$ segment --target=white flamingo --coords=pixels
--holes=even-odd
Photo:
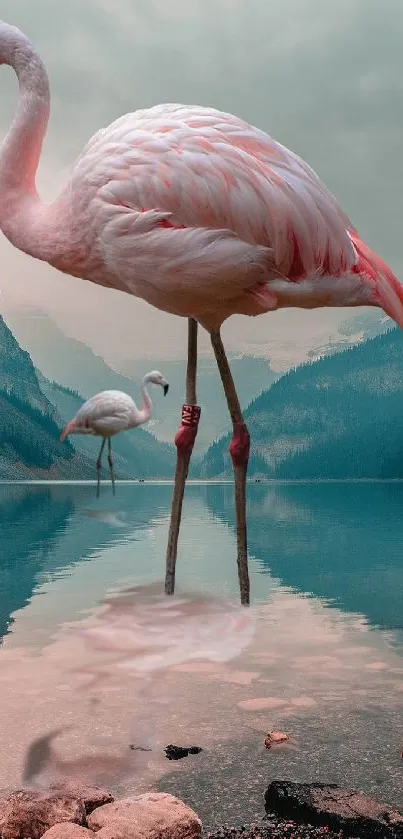
[[[100,493],[100,474],[102,466],[102,457],[106,441],[108,442],[108,462],[110,471],[113,493],[115,495],[115,479],[113,467],[112,447],[111,438],[119,433],[142,425],[150,419],[152,411],[152,405],[146,384],[151,383],[161,386],[165,396],[168,391],[169,385],[160,372],[155,370],[148,373],[144,376],[141,383],[142,403],[142,409],[138,408],[131,397],[122,391],[114,390],[103,391],[88,399],[81,407],[75,416],[64,428],[59,439],[63,441],[68,435],[77,434],[84,434],[102,437],[102,441],[97,461],[97,498]]]
[[[140,297],[157,308],[189,319],[187,388],[181,428],[175,439],[178,453],[168,546],[165,591],[174,591],[176,554],[184,489],[201,410],[196,404],[197,322],[208,330],[224,387],[233,427],[230,449],[234,470],[237,531],[237,555],[242,603],[249,603],[246,520],[246,478],[250,441],[220,334],[221,324],[233,314],[258,315],[284,307],[379,306],[399,324],[403,324],[403,289],[388,267],[362,241],[332,195],[305,162],[257,128],[232,115],[211,108],[166,104],[127,114],[93,135],[76,162],[69,182],[55,201],[47,206],[39,200],[35,178],[49,115],[50,97],[46,68],[32,44],[18,28],[0,22],[0,62],[12,66],[18,77],[20,94],[17,112],[2,147],[0,157],[0,227],[14,246],[70,275]]]

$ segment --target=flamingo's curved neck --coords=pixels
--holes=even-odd
[[[147,374],[142,380],[141,386],[142,402],[142,408],[138,410],[137,415],[138,419],[136,424],[142,424],[146,422],[150,419],[152,411],[152,404],[147,388],[147,384],[149,380]]]
[[[16,28],[0,22],[0,63],[7,64],[13,68],[17,76],[19,85],[19,103],[13,122],[0,150],[0,226],[7,237],[16,247],[41,259],[48,260],[48,253],[50,244],[49,237],[40,235],[45,219],[48,220],[47,207],[41,203],[36,190],[35,178],[49,117],[50,101],[48,77],[43,63],[28,39]]]

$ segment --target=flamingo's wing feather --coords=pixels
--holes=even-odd
[[[261,131],[235,117],[210,109],[171,105],[165,105],[126,115],[93,137],[77,163],[74,176],[77,180],[76,196],[92,194],[91,213],[105,261],[125,275],[135,254],[140,271],[158,274],[160,262],[172,262],[172,271],[191,279],[206,283],[219,266],[235,284],[240,272],[243,283],[246,271],[253,283],[263,274],[288,276],[297,254],[303,272],[310,273],[326,262],[329,272],[339,274],[357,260],[348,232],[354,228],[335,199],[305,162]]]
[[[103,423],[107,422],[107,428],[111,427],[111,432],[121,430],[124,428],[134,406],[133,400],[125,393],[118,391],[105,391],[98,394],[86,401],[76,414],[75,423],[77,427],[88,428],[93,428],[100,433],[103,429]]]

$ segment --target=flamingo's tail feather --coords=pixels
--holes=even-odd
[[[64,441],[66,437],[70,434],[75,432],[75,420],[71,420],[63,429],[60,436],[60,441]]]
[[[377,254],[370,250],[368,246],[363,243],[356,234],[350,234],[356,250],[358,258],[356,270],[370,278],[374,285],[376,290],[376,304],[380,306],[385,312],[390,317],[403,329],[403,287],[391,270]]]

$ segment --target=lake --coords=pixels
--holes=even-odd
[[[1,519],[0,598],[1,788],[19,787],[23,773],[27,784],[43,785],[60,776],[83,777],[113,788],[119,794],[155,787],[181,796],[201,815],[206,828],[228,821],[235,823],[263,815],[263,792],[272,778],[333,782],[360,788],[401,807],[403,720],[403,483],[250,484],[248,514],[252,609],[238,608],[232,485],[190,484],[186,495],[177,567],[177,596],[162,597],[165,553],[172,487],[166,484],[118,484],[116,498],[105,484],[97,501],[93,485],[0,485]],[[175,763],[167,760],[162,749],[169,743],[201,746],[203,751]],[[284,730],[291,737],[287,746],[264,750],[264,737],[270,729]]]

